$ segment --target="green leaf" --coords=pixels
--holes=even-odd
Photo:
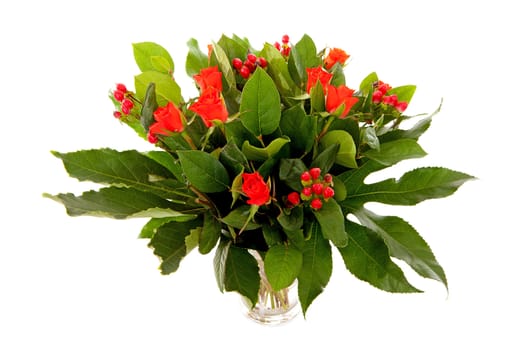
[[[337,156],[340,146],[338,143],[336,143],[326,147],[322,152],[317,155],[310,165],[311,168],[315,167],[319,167],[323,173],[329,172],[333,165]]]
[[[333,75],[330,81],[330,84],[336,87],[343,86],[341,85],[346,85],[346,80],[343,68],[340,63],[336,63],[330,71]]]
[[[379,81],[379,79],[376,73],[372,71],[368,76],[364,78],[360,85],[360,91],[363,95],[367,95],[371,92],[373,91],[375,82]]]
[[[291,245],[274,245],[268,250],[264,259],[264,267],[267,278],[271,285],[273,290],[277,291],[290,286],[297,277],[301,270],[303,259],[302,253],[298,249]]]
[[[242,123],[238,118],[224,124],[225,131],[228,142],[232,142],[240,149],[246,140],[252,145],[262,145],[260,141],[256,138],[254,134],[253,134],[244,127]]]
[[[249,141],[245,141],[242,146],[242,152],[248,160],[260,161],[264,161],[272,157],[279,152],[284,145],[290,142],[290,139],[286,137],[280,137],[271,141],[269,145],[263,148],[256,147],[251,145]]]
[[[186,59],[185,69],[188,76],[192,78],[195,75],[200,73],[201,69],[208,67],[208,56],[200,50],[198,42],[196,39],[192,38],[187,43],[189,50]]]
[[[177,151],[182,167],[191,185],[195,186],[199,190],[206,193],[223,192],[221,191],[227,190],[230,183],[229,176],[226,169],[224,167],[217,159],[208,153],[196,150],[190,150],[186,151]]]
[[[324,89],[322,85],[319,80],[318,80],[315,85],[311,88],[310,92],[311,104],[311,113],[319,112],[320,113],[325,111],[326,110],[325,105],[325,94]]]
[[[304,110],[300,104],[299,104],[283,111],[281,118],[280,125],[281,132],[289,137],[291,141],[291,148],[296,152],[299,157],[309,152],[312,148],[315,138],[315,118],[311,116],[307,116]]]
[[[173,221],[182,222],[189,221],[197,218],[197,215],[193,214],[179,214],[175,216],[166,217],[162,218],[153,218],[148,221],[143,227],[139,235],[139,238],[144,239],[144,238],[151,239],[156,233],[158,228],[168,223]]]
[[[231,211],[226,216],[221,219],[222,222],[231,227],[239,229],[243,229],[246,231],[253,230],[261,227],[261,225],[253,221],[252,222],[251,206],[247,205],[243,205],[238,207]]]
[[[362,139],[364,143],[368,145],[371,149],[379,151],[380,149],[380,142],[376,134],[376,131],[374,127],[365,127],[363,131],[363,137]]]
[[[232,140],[231,142],[229,142],[222,148],[220,156],[220,160],[229,170],[235,174],[241,173],[244,169],[249,168],[248,160],[244,154]]]
[[[343,205],[349,205],[353,207],[366,202],[379,202],[394,205],[414,205],[422,201],[429,199],[446,197],[452,194],[466,181],[473,179],[470,175],[444,168],[433,167],[415,169],[406,173],[398,180],[392,178],[380,182],[367,185],[362,183],[360,187],[350,189],[347,184],[348,195]]]
[[[305,172],[307,168],[301,159],[281,159],[279,169],[279,179],[284,182],[287,186],[296,191],[300,192],[303,187],[300,178],[301,174]]]
[[[240,119],[245,128],[257,136],[269,134],[276,130],[279,125],[281,113],[280,106],[280,98],[279,93],[272,79],[264,70],[259,67],[247,81],[242,92],[240,108]]]
[[[411,100],[416,90],[416,86],[414,85],[404,85],[406,86],[401,86],[390,89],[387,93],[387,95],[397,95],[398,99],[398,101],[403,101],[409,103]]]
[[[171,153],[163,151],[149,151],[143,154],[153,160],[170,171],[176,179],[180,181],[182,173],[182,168],[181,170],[180,164],[174,157]]]
[[[420,292],[407,281],[401,269],[390,259],[388,249],[384,242],[372,231],[361,225],[349,221],[345,221],[345,226],[348,237],[348,245],[345,247],[338,247],[347,269],[358,278],[369,283],[378,288],[390,292],[406,293],[411,292]]]
[[[291,77],[288,70],[288,64],[280,52],[270,43],[266,43],[260,53],[260,56],[265,58],[268,63],[267,69],[269,74],[283,97],[294,97],[300,95],[301,91],[297,86]]]
[[[324,149],[332,145],[337,144],[339,145],[339,149],[336,155],[335,163],[350,168],[357,168],[357,165],[355,157],[356,155],[356,147],[353,139],[351,135],[347,132],[343,130],[333,130],[326,133],[322,138],[320,142]]]
[[[277,218],[278,221],[284,229],[289,230],[300,230],[303,226],[303,218],[304,220],[303,207],[297,206],[293,208],[288,212],[284,212],[286,211],[281,212]]]
[[[170,74],[170,76],[173,71],[169,61],[165,58],[160,56],[152,56],[150,59],[153,70],[163,73]]]
[[[187,213],[191,214],[191,207],[189,209],[150,193],[137,190],[132,188],[112,187],[103,188],[98,191],[88,191],[83,193],[79,196],[69,193],[54,195],[44,194],[44,197],[52,199],[64,205],[69,216],[76,216],[85,215],[120,219],[146,217],[155,218],[172,217]]]
[[[249,50],[249,46],[246,42],[239,38],[230,38],[223,34],[217,43],[224,51],[230,63],[233,58],[245,58]]]
[[[135,76],[135,87],[137,99],[144,100],[146,95],[147,89],[150,84],[154,83],[156,87],[156,98],[158,106],[165,106],[170,100],[175,105],[182,104],[183,100],[180,87],[173,79],[170,75],[169,75],[154,71],[147,71]]]
[[[279,230],[276,225],[272,226],[266,224],[262,226],[262,230],[265,241],[269,248],[270,247],[277,244],[281,244],[283,243],[283,239]]]
[[[320,226],[315,222],[311,226],[311,235],[310,239],[306,241],[303,250],[303,262],[301,270],[298,277],[298,293],[304,315],[311,304],[316,297],[321,294],[328,283],[332,272],[332,260],[331,247],[328,240],[324,239],[322,235]]]
[[[298,86],[302,86],[305,91],[305,83],[307,80],[306,68],[318,67],[322,64],[322,60],[317,54],[317,50],[314,42],[306,33],[291,49],[289,58],[288,67],[289,72],[294,81]]]
[[[345,219],[340,206],[332,197],[328,201],[324,202],[322,208],[319,210],[314,210],[314,215],[321,228],[324,237],[332,242],[335,246],[340,247],[346,246],[348,239],[345,230]]]
[[[214,44],[212,53],[211,57],[212,61],[212,65],[217,65],[222,73],[223,75],[223,95],[232,96],[237,96],[235,95],[231,95],[233,90],[234,91],[238,92],[236,85],[236,81],[235,74],[232,67],[231,62],[223,48],[219,44]],[[229,109],[231,107],[229,103],[227,103]],[[225,102],[231,102],[230,100]]]
[[[145,155],[133,150],[123,151],[118,151],[106,148],[100,149],[84,150],[67,153],[52,152],[55,156],[61,159],[69,175],[81,181],[89,181],[104,184],[133,187],[143,191],[151,192],[167,198],[180,198],[180,196],[187,196],[187,192],[183,185],[175,183],[173,185],[158,180],[165,179],[173,179],[174,177],[170,171],[155,161]]]
[[[154,250],[154,254],[158,256],[161,260],[160,270],[162,274],[169,274],[175,272],[178,268],[182,259],[184,258],[189,251],[187,250],[186,239],[191,233],[191,231],[201,224],[201,220],[194,220],[186,222],[171,222],[158,228],[156,233],[150,241],[149,246]]]
[[[154,123],[154,113],[158,107],[157,100],[156,102],[155,83],[150,83],[147,87],[140,115],[140,122],[146,132],[149,130],[150,125]]]
[[[172,59],[168,51],[161,46],[155,43],[151,42],[132,43],[135,60],[139,68],[142,72],[151,71],[155,71],[158,67],[154,66],[160,62],[158,57],[162,58],[164,62],[163,67],[166,63],[170,71],[173,72],[174,68],[174,64]],[[152,62],[155,61],[156,63]]]
[[[389,142],[383,144],[380,149],[373,149],[364,153],[365,156],[383,165],[388,166],[395,164],[401,159],[408,159],[424,157],[426,153],[414,139],[401,139]]]
[[[391,256],[403,260],[413,268],[422,277],[434,279],[442,283],[448,288],[447,281],[444,270],[437,261],[429,246],[412,226],[401,218],[393,216],[379,216],[368,210],[363,208],[353,213],[361,223],[378,234],[384,241],[388,247]]]
[[[246,297],[254,306],[257,302],[260,283],[260,277],[258,271],[258,264],[254,257],[245,249],[239,248],[231,244],[231,241],[221,240],[216,252],[214,259],[214,268],[218,286],[221,291],[235,291]]]
[[[204,220],[201,233],[199,239],[199,252],[202,254],[207,254],[216,246],[220,236],[221,230],[221,223],[209,212],[204,212]]]

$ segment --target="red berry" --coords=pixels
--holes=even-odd
[[[287,34],[283,35],[282,40],[283,43],[285,44],[289,43],[289,35],[285,35]]]
[[[131,109],[134,105],[134,104],[131,100],[127,99],[124,99],[122,102],[122,106],[124,106]]]
[[[329,185],[331,185],[333,183],[333,179],[331,174],[326,174],[324,177],[324,182]]]
[[[403,101],[399,102],[395,105],[395,107],[398,111],[402,113],[403,112],[405,111],[408,106],[408,103]]]
[[[381,92],[382,92],[383,95],[386,94],[387,91],[391,89],[391,87],[389,85],[382,82],[381,83],[380,81],[377,89]]]
[[[257,60],[257,56],[255,54],[251,53],[250,52],[247,56],[247,60],[254,64],[255,64]]]
[[[302,189],[301,193],[306,196],[309,197],[312,195],[312,188],[310,187],[306,187]]]
[[[323,192],[323,188],[324,188],[323,184],[319,183],[316,183],[312,185],[312,187],[313,193],[317,195],[321,195]]]
[[[301,174],[301,180],[306,182],[311,180],[310,172],[306,171]]]
[[[283,46],[282,53],[285,56],[289,56],[291,48],[288,46],[284,47]]]
[[[318,179],[321,173],[321,169],[316,167],[317,168],[311,168],[309,171],[310,174],[313,180],[314,178],[314,180]]]
[[[239,58],[235,58],[232,60],[232,64],[235,69],[240,70],[243,65],[243,63],[241,59]]]
[[[274,45],[275,48],[280,51],[281,49],[281,44],[279,42],[275,42]]]
[[[387,105],[394,106],[398,103],[397,95],[388,95],[383,98],[383,103]]]
[[[256,65],[247,59],[244,62],[244,66],[248,67],[250,71],[251,72],[253,73],[255,71],[256,67]]]
[[[299,193],[295,192],[291,192],[287,197],[288,202],[293,206],[294,206],[298,205],[300,201],[300,197]]]
[[[257,63],[263,68],[265,68],[267,65],[267,61],[264,57],[260,57],[257,59]]]
[[[114,111],[113,114],[114,117],[118,119],[120,119],[122,117],[122,113],[119,111]]]
[[[120,83],[116,84],[116,86],[117,90],[122,92],[125,93],[128,91],[125,85]]]
[[[372,99],[373,103],[377,103],[376,104],[381,102],[383,98],[383,94],[384,95],[381,91],[377,90],[373,92]]]
[[[335,192],[333,188],[331,187],[325,187],[323,191],[323,197],[326,199],[328,199],[334,196],[335,194]]]
[[[122,102],[124,99],[124,94],[123,92],[119,90],[115,90],[113,93],[113,96],[117,101]]]
[[[250,69],[246,66],[244,65],[240,68],[239,73],[244,79],[248,79],[250,75]]]
[[[310,204],[311,208],[315,209],[313,210],[318,210],[322,208],[323,204],[321,200],[318,198],[316,198],[312,200]]]

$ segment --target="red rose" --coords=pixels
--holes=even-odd
[[[270,199],[269,189],[266,183],[262,177],[258,172],[253,173],[243,173],[242,176],[243,181],[242,186],[242,190],[245,195],[249,198],[247,202],[248,204],[260,206],[268,202]]]
[[[326,110],[330,113],[336,112],[339,107],[344,104],[344,109],[339,115],[340,118],[344,118],[349,112],[351,108],[354,104],[358,102],[358,98],[353,96],[354,90],[351,89],[343,85],[336,87],[330,85],[328,87],[326,99]]]
[[[315,68],[306,68],[307,76],[307,93],[310,93],[311,88],[315,86],[317,83],[317,81],[321,81],[320,82],[323,87],[325,91],[333,75],[322,69],[322,67],[317,67]]]
[[[183,131],[184,127],[182,120],[182,113],[172,102],[168,102],[168,104],[164,107],[159,107],[153,114],[154,118],[156,122],[151,125],[148,132],[152,135],[159,134],[164,135],[168,135],[172,132],[179,132]]]
[[[219,120],[223,122],[227,120],[228,116],[228,112],[225,105],[223,100],[220,95],[219,91],[212,88],[209,88],[202,93],[198,100],[189,107],[189,111],[190,110],[196,113],[201,117],[205,124],[208,128],[213,125],[212,120]]]
[[[340,63],[342,66],[350,56],[343,50],[338,48],[334,48],[332,49],[331,49],[328,55],[324,60],[324,64],[326,69],[331,69],[336,63]]]
[[[192,76],[202,92],[211,88],[217,89],[218,91],[222,91],[222,73],[219,71],[217,66],[201,69],[199,74]]]

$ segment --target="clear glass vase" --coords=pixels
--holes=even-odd
[[[257,260],[259,267],[259,274],[261,279],[257,303],[252,307],[251,302],[243,296],[242,301],[245,314],[248,318],[260,324],[273,325],[277,325],[285,323],[292,320],[299,314],[300,306],[298,299],[298,283],[296,279],[290,286],[277,291],[273,290],[266,276],[264,269],[264,262],[258,251],[249,251]]]

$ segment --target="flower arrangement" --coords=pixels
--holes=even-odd
[[[186,255],[196,248],[202,255],[213,251],[216,279],[220,290],[239,292],[252,308],[269,295],[273,306],[289,306],[285,292],[297,281],[297,292],[303,315],[328,283],[332,272],[332,256],[334,249],[340,253],[347,269],[358,278],[388,292],[418,292],[391,257],[404,261],[421,276],[447,284],[446,274],[427,244],[414,228],[400,217],[378,215],[366,208],[367,201],[393,205],[414,205],[424,200],[449,196],[473,176],[440,167],[415,168],[397,179],[390,178],[374,183],[365,183],[366,176],[408,159],[426,156],[417,139],[429,128],[433,114],[415,116],[420,119],[406,130],[401,127],[402,122],[410,118],[405,112],[416,89],[413,85],[392,87],[373,73],[365,77],[357,90],[347,87],[343,70],[350,55],[338,48],[317,49],[312,39],[306,34],[292,46],[287,35],[274,44],[266,43],[261,50],[254,49],[246,38],[223,36],[203,53],[195,39],[188,41],[186,73],[194,79],[199,95],[186,101],[173,77],[174,63],[169,53],[160,45],[150,42],[133,44],[134,57],[141,72],[135,76],[134,92],[121,83],[111,90],[110,97],[115,106],[114,116],[159,149],[150,152],[120,151],[104,148],[65,153],[53,152],[63,163],[70,177],[106,185],[96,191],[88,191],[78,195],[69,193],[47,196],[62,203],[70,216],[93,215],[120,219],[141,217],[149,219],[140,233],[159,258],[161,274],[175,273]],[[357,221],[348,220],[348,214],[353,214]]]

